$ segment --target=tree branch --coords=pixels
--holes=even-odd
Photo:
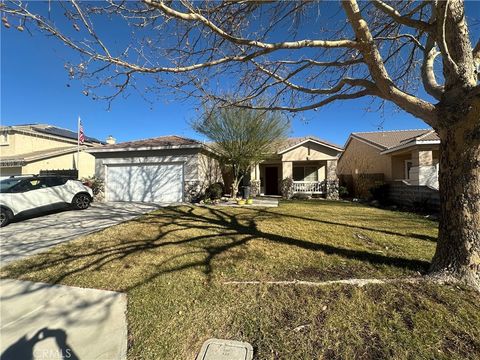
[[[277,83],[282,83],[295,90],[306,93],[319,95],[322,94],[333,94],[339,92],[345,85],[356,86],[361,86],[370,89],[373,94],[376,90],[376,87],[374,83],[364,79],[342,78],[336,85],[330,88],[309,88],[297,85],[291,82],[287,78],[283,78],[279,75],[267,69],[259,64],[253,60],[251,61],[257,68],[269,76],[277,80]],[[291,75],[287,76],[291,78]]]
[[[383,37],[379,36],[378,37],[374,37],[374,40],[377,41],[382,40],[395,41],[402,38],[406,38],[412,42],[418,47],[423,50],[425,50],[425,48],[419,41],[416,37],[410,34],[399,34],[399,35]]]
[[[370,73],[380,92],[379,96],[385,99],[390,100],[398,106],[408,112],[422,119],[433,127],[436,123],[436,110],[434,105],[426,101],[404,92],[397,88],[389,76],[384,64],[383,60],[374,42],[374,40],[366,22],[363,18],[361,14],[356,0],[345,0],[342,3],[352,28],[356,35],[357,40],[362,46],[360,50],[369,69]]]
[[[403,25],[427,32],[433,32],[433,26],[430,24],[420,20],[413,19],[408,16],[403,16],[395,9],[391,6],[380,0],[372,0],[373,5],[384,13],[389,16],[398,23]]]
[[[426,92],[438,100],[440,100],[444,92],[444,87],[439,85],[436,80],[434,70],[434,64],[435,58],[441,53],[436,50],[434,41],[430,35],[427,40],[427,44],[424,53],[424,60],[422,66],[422,79]]]
[[[108,49],[100,39],[94,31],[92,26],[86,18],[83,12],[75,0],[71,0],[71,2],[77,11],[82,21],[90,35],[92,36],[101,47],[105,53],[106,56],[111,57],[110,53]]]
[[[443,13],[441,12],[442,17],[438,20],[441,20],[441,31],[436,35],[440,35],[439,41],[439,45],[442,50],[443,48],[443,57],[445,60],[454,71],[454,72],[458,72],[458,67],[457,65],[451,56],[448,47],[446,40],[446,25],[448,14],[449,4],[449,0],[445,0]]]
[[[258,106],[247,104],[235,102],[230,102],[225,99],[217,97],[213,97],[217,100],[224,103],[223,107],[224,106],[234,106],[242,108],[246,108],[258,110],[262,110],[285,111],[294,113],[309,110],[313,110],[321,107],[338,100],[345,100],[354,99],[375,94],[368,89],[365,89],[357,92],[351,93],[336,94],[326,98],[321,101],[311,104],[299,107],[279,106],[274,105],[272,106]]]
[[[312,40],[308,39],[289,42],[270,43],[233,36],[200,14],[195,12],[185,13],[175,10],[156,0],[142,0],[147,4],[160,10],[166,14],[172,17],[186,21],[200,22],[206,26],[216,34],[237,45],[245,45],[267,49],[275,50],[280,49],[296,49],[312,47],[331,48],[358,48],[358,44],[356,41],[344,39],[338,40]]]
[[[324,62],[311,59],[291,60],[279,60],[274,62],[278,64],[295,65],[303,63],[308,63],[311,65],[322,67],[345,67],[358,64],[364,63],[364,60],[361,58],[357,59],[342,61],[326,61]]]

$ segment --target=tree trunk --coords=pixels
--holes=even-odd
[[[237,192],[238,194],[240,184],[243,178],[243,175],[238,175],[238,173],[234,172],[234,176],[232,184],[232,198],[236,198]]]
[[[439,109],[440,126],[437,130],[441,140],[440,149],[439,179],[440,193],[440,218],[438,243],[431,267],[432,274],[448,278],[459,279],[466,282],[480,290],[480,105],[478,101],[465,109],[463,108],[456,111]]]
[[[235,199],[239,190],[239,184],[240,182],[235,176],[232,185],[232,198],[234,198]]]

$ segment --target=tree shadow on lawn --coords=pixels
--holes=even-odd
[[[158,224],[160,232],[158,236],[114,244],[95,244],[95,249],[85,252],[74,247],[72,252],[64,249],[54,250],[51,259],[41,257],[32,261],[28,261],[15,271],[20,275],[49,269],[56,266],[63,266],[60,274],[53,272],[49,282],[58,283],[69,276],[86,271],[99,270],[115,260],[124,260],[135,254],[169,246],[187,245],[193,249],[170,257],[156,266],[158,270],[140,281],[118,290],[128,291],[144,284],[162,275],[191,268],[201,267],[209,282],[212,278],[213,269],[212,264],[216,257],[256,239],[262,239],[277,244],[281,244],[308,250],[322,252],[327,255],[334,255],[351,260],[357,260],[375,265],[384,265],[422,272],[428,270],[429,262],[425,261],[395,257],[364,251],[338,247],[332,245],[312,242],[265,232],[258,228],[257,221],[279,215],[262,209],[248,209],[249,213],[232,213],[212,207],[188,207],[182,206],[166,208],[131,221],[135,223]],[[209,231],[208,233],[172,241],[164,239],[168,234],[178,233],[187,230]],[[182,257],[193,258],[178,265],[169,265]],[[200,255],[204,255],[202,259],[194,260]],[[74,265],[78,261],[82,261],[82,265]],[[343,226],[350,226],[347,224],[332,224]]]
[[[287,217],[302,220],[316,222],[331,225],[333,225],[351,228],[369,231],[379,232],[384,234],[403,237],[414,238],[427,241],[436,242],[437,238],[429,235],[412,233],[406,233],[406,234],[398,232],[370,227],[354,225],[346,223],[338,222],[331,221],[318,218],[312,218],[296,215],[281,213],[277,213],[264,209],[260,210],[260,212],[274,216],[281,217]],[[369,220],[375,220],[375,218],[369,217]]]

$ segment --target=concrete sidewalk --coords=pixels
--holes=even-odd
[[[0,360],[40,359],[99,360],[126,359],[127,346],[126,295],[121,293],[106,291],[15,280],[3,279],[0,283],[0,311],[1,315]]]
[[[253,204],[247,205],[248,204],[243,205],[239,205],[235,202],[221,202],[213,206],[218,206],[239,207],[278,207],[280,201],[276,198],[267,198],[257,197],[253,199]],[[209,205],[207,206],[211,206],[213,205]]]

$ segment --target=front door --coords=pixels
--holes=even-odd
[[[266,167],[265,170],[265,191],[266,195],[278,195],[278,167]]]

